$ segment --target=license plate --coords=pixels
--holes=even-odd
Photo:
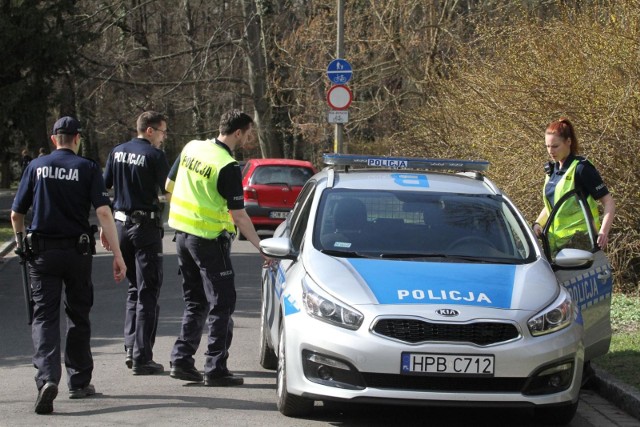
[[[494,376],[494,355],[470,355],[415,353],[402,352],[401,374],[449,375],[454,375]]]
[[[284,212],[280,211],[272,211],[269,213],[269,217],[275,219],[285,219],[289,212],[287,211]]]

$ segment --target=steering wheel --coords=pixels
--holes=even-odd
[[[464,246],[477,245],[484,247],[489,247],[492,249],[496,249],[495,245],[489,240],[485,238],[477,236],[469,235],[471,236],[464,236],[454,241],[448,245],[447,250],[455,249],[460,246]]]

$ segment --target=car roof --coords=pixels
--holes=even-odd
[[[480,179],[466,174],[450,174],[439,172],[407,170],[400,172],[396,170],[380,170],[374,171],[352,170],[348,172],[339,172],[335,174],[333,188],[360,189],[399,190],[471,194],[482,194],[493,195],[500,193],[491,182],[484,177]],[[406,179],[410,185],[412,175],[418,174],[426,177],[427,185],[423,186],[408,185],[404,186],[397,186],[398,179]],[[319,180],[322,175],[318,175]],[[328,175],[329,171],[324,172]],[[398,177],[399,172],[402,176]]]
[[[342,155],[325,155],[325,164],[328,159],[330,165],[315,176],[317,180],[327,179],[327,186],[338,189],[369,189],[418,191],[448,193],[497,195],[502,193],[495,185],[480,172],[488,169],[488,162],[483,161],[444,160],[412,158],[392,158],[376,156]],[[397,162],[404,162],[405,168],[379,168],[368,166],[362,160],[371,160],[370,164],[391,159]],[[421,184],[417,185],[416,175],[420,175]],[[449,168],[453,173],[441,172]],[[419,164],[417,168],[411,167]],[[402,181],[404,185],[397,184]]]
[[[312,164],[308,161],[298,160],[293,159],[273,158],[263,158],[257,159],[251,159],[247,160],[247,163],[252,163],[257,166],[272,165],[281,165],[296,166],[309,167],[313,168]]]

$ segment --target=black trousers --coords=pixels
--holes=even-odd
[[[171,356],[172,366],[194,367],[194,356],[199,346],[205,322],[208,326],[208,339],[204,369],[205,375],[213,377],[226,375],[228,371],[227,366],[228,352],[233,336],[233,321],[231,317],[235,309],[236,295],[233,270],[230,257],[230,239],[221,237],[213,240],[200,238],[189,234],[178,232],[176,238],[177,251],[180,269],[183,279],[183,297],[185,304],[180,335],[175,342]]]
[[[75,248],[43,250],[29,262],[34,314],[32,325],[32,336],[34,348],[33,363],[37,370],[35,380],[39,390],[47,381],[59,384],[61,377],[60,305],[64,287],[64,307],[67,319],[65,354],[64,358],[67,374],[67,382],[70,389],[86,387],[92,378],[93,362],[90,346],[91,330],[89,315],[93,302],[93,287],[91,279],[92,255],[80,255]]]
[[[116,221],[121,250],[127,267],[127,277],[129,284],[126,303],[124,333],[124,339],[125,347],[133,348],[133,358],[136,363],[144,363],[153,360],[153,348],[157,329],[159,310],[158,300],[163,279],[162,235],[164,231],[152,221],[140,224],[134,224],[130,222]]]

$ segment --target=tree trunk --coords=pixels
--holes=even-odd
[[[272,124],[271,102],[268,91],[264,42],[262,35],[262,16],[257,12],[255,0],[242,0],[244,17],[246,29],[246,38],[248,77],[254,108],[254,120],[256,125],[258,140],[263,157],[283,157],[282,149],[274,135]]]

